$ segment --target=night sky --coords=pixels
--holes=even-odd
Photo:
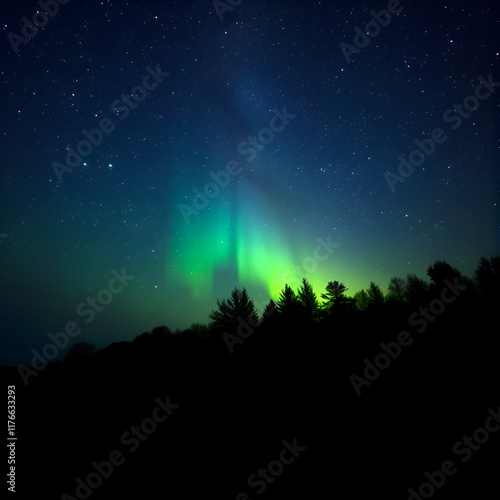
[[[390,278],[414,273],[425,279],[427,267],[441,258],[471,277],[480,257],[499,254],[498,173],[500,94],[498,1],[365,1],[243,0],[226,12],[210,0],[129,1],[70,1],[46,8],[52,16],[37,15],[36,1],[1,2],[1,153],[0,277],[2,290],[1,311],[0,364],[30,364],[32,348],[40,350],[48,341],[47,334],[61,331],[72,320],[82,331],[73,341],[93,342],[98,348],[133,337],[160,324],[183,329],[196,322],[206,323],[217,298],[227,298],[234,287],[246,287],[259,310],[288,283],[295,289],[306,276],[319,295],[332,279],[345,283],[351,295],[373,281],[385,291]],[[371,12],[391,8],[394,12],[385,28],[374,22]],[[41,26],[36,32],[27,24],[35,18]]]

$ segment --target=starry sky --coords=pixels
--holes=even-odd
[[[304,276],[320,294],[329,280],[340,280],[353,294],[373,281],[386,290],[389,278],[414,273],[424,278],[428,266],[442,258],[471,277],[480,257],[499,254],[498,173],[500,98],[499,43],[499,4],[491,1],[414,1],[244,0],[227,9],[212,0],[126,1],[73,0],[43,8],[33,0],[0,3],[2,34],[0,69],[1,126],[0,200],[1,364],[30,363],[32,349],[40,350],[48,341],[47,334],[61,331],[72,320],[82,329],[74,341],[94,342],[99,348],[161,325],[183,329],[196,322],[206,323],[217,298],[226,298],[235,286],[246,287],[259,310],[288,283],[295,289]],[[416,166],[398,168],[401,154],[407,161],[419,140],[430,152],[429,138],[439,128],[431,154],[413,153]],[[393,8],[389,24],[381,13],[378,25],[372,13]],[[482,76],[481,100],[473,98]]]

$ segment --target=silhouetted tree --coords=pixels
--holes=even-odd
[[[316,319],[318,315],[319,309],[319,303],[311,285],[306,278],[302,278],[302,284],[298,291],[298,300],[301,305],[302,312],[303,318],[307,321],[311,321]]]
[[[329,281],[325,289],[325,293],[321,294],[321,297],[324,301],[322,305],[322,310],[325,316],[331,316],[335,314],[343,313],[352,310],[354,307],[354,299],[346,296],[345,293],[348,289],[344,284],[337,281]]]
[[[190,327],[190,331],[194,334],[202,338],[207,338],[209,335],[209,328],[207,325],[199,323],[193,323]]]
[[[148,342],[152,339],[160,339],[164,338],[168,335],[171,335],[171,331],[168,327],[164,326],[158,326],[149,332],[144,332],[133,339],[133,343],[141,343]]]
[[[72,362],[79,361],[83,358],[93,355],[96,350],[96,346],[92,343],[88,343],[83,341],[78,343],[73,344],[69,349],[64,359],[64,362]]]
[[[435,289],[441,290],[445,286],[444,282],[447,280],[452,283],[458,277],[459,282],[463,284],[470,284],[470,280],[463,275],[460,271],[443,260],[444,261],[436,261],[433,265],[429,266],[427,270],[427,274],[431,280],[431,287]]]
[[[398,302],[404,302],[406,299],[406,279],[397,277],[392,277],[389,282],[388,289],[388,298],[394,300]]]
[[[295,293],[291,287],[286,284],[284,289],[280,292],[280,296],[276,304],[276,308],[280,316],[285,320],[296,320],[299,316],[299,312],[300,304],[298,299]]]
[[[236,288],[231,293],[230,299],[217,300],[218,309],[212,310],[208,317],[212,320],[212,327],[216,329],[224,330],[228,332],[234,332],[241,321],[248,323],[252,326],[258,325],[258,315],[253,302],[249,297],[245,288],[241,291]]]
[[[379,285],[375,284],[374,282],[370,282],[370,285],[367,291],[368,299],[368,309],[376,310],[380,310],[383,305],[385,301],[383,293]]]
[[[369,303],[369,300],[368,295],[364,289],[359,290],[361,291],[356,292],[353,298],[357,309],[361,311],[365,311],[368,307]]]
[[[157,326],[150,332],[150,336],[155,337],[160,337],[168,335],[171,335],[171,331],[168,327],[164,326]]]
[[[414,274],[408,274],[406,280],[406,298],[409,303],[414,305],[421,304],[428,299],[429,286],[426,281],[420,278]]]
[[[276,313],[277,309],[275,302],[271,299],[264,309],[261,321],[262,324],[268,324],[274,322],[275,322],[277,315]]]
[[[488,259],[482,256],[475,271],[474,276],[478,289],[478,291],[482,298],[488,301],[493,301],[499,297],[500,297],[500,257],[492,257]]]
[[[137,343],[141,343],[145,341],[149,338],[150,333],[147,331],[144,332],[138,335],[134,338],[132,342]]]

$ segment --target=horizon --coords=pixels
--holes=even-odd
[[[105,349],[115,342],[130,342],[143,333],[150,332],[157,327],[167,327],[172,334],[181,334],[190,330],[193,326],[198,324],[209,327],[212,323],[209,317],[210,312],[218,309],[217,302],[228,299],[233,289],[246,290],[257,312],[259,320],[263,317],[264,309],[271,299],[276,305],[279,299],[280,293],[285,289],[285,283],[276,297],[271,297],[266,301],[261,302],[255,301],[247,287],[234,287],[225,295],[217,298],[207,315],[204,321],[193,321],[183,327],[170,325],[165,323],[159,323],[135,332],[130,331],[129,334],[104,344],[96,344],[86,332],[86,325],[77,318],[68,321],[58,331],[48,332],[38,347],[33,347],[27,355],[25,362],[19,361],[12,363],[0,363],[0,366],[11,367],[18,367],[23,366],[27,367],[34,366],[33,360],[41,353],[43,348],[50,344],[57,346],[57,356],[51,358],[49,362],[62,362],[70,349],[74,344],[85,343],[94,344],[97,350]],[[99,312],[103,312],[105,308],[97,300],[90,303],[82,301],[77,308],[77,316],[87,315],[90,326],[98,316]],[[321,290],[316,289],[310,281],[304,277],[311,286],[321,308],[327,301],[320,296],[325,290],[326,284],[332,281],[338,281],[342,284],[348,285],[338,280],[329,280]],[[428,285],[433,284],[426,272],[424,276],[417,275],[409,272],[407,276],[390,276],[406,280],[408,275],[414,274]],[[370,282],[366,286],[353,292],[348,286],[344,295],[354,299],[357,293],[363,290],[367,292]],[[458,275],[475,283],[474,273],[468,275],[450,265],[450,267],[458,270]],[[389,300],[388,287],[383,288],[374,281],[372,282],[380,288],[385,300]],[[114,271],[113,276],[117,280],[122,277],[123,289],[127,284],[126,280],[118,272]],[[61,335],[69,341],[61,349],[57,339]],[[297,294],[300,286],[293,286],[286,284]],[[110,296],[109,287],[101,290],[107,291]],[[435,261],[435,263],[444,261]]]

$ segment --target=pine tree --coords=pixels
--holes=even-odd
[[[382,307],[385,301],[383,293],[379,285],[377,285],[373,282],[371,282],[367,292],[369,308],[376,309]]]
[[[359,290],[361,291],[356,292],[353,298],[355,302],[356,308],[361,311],[365,311],[368,307],[369,303],[369,300],[368,295],[364,289]]]
[[[388,287],[388,297],[399,302],[404,302],[406,298],[406,281],[404,278],[392,277],[390,280]]]
[[[427,282],[414,274],[408,274],[406,280],[406,297],[408,302],[413,305],[425,303],[428,299],[429,286]]]
[[[328,316],[342,312],[346,312],[352,309],[354,305],[354,299],[346,296],[345,293],[348,289],[344,284],[337,281],[329,281],[326,287],[325,293],[321,294],[321,297],[324,301],[322,308],[323,312]]]
[[[249,297],[245,288],[241,291],[236,288],[231,293],[230,299],[217,300],[218,309],[212,310],[208,317],[212,320],[212,328],[223,330],[230,332],[235,331],[242,320],[254,327],[258,325],[258,315],[253,302]]]
[[[492,257],[489,259],[481,257],[474,274],[475,281],[478,287],[479,293],[486,299],[499,296],[500,286],[500,257]]]
[[[291,287],[286,284],[284,289],[281,291],[280,296],[276,304],[277,310],[282,318],[286,320],[293,320],[298,318],[299,314],[299,310],[300,304],[298,299],[295,293]]]
[[[311,285],[304,277],[301,286],[298,291],[298,300],[301,306],[303,318],[307,321],[311,321],[316,319],[319,311],[319,303]]]
[[[264,309],[263,312],[261,323],[268,323],[274,321],[274,320],[276,316],[276,311],[277,307],[274,301],[271,299]]]

